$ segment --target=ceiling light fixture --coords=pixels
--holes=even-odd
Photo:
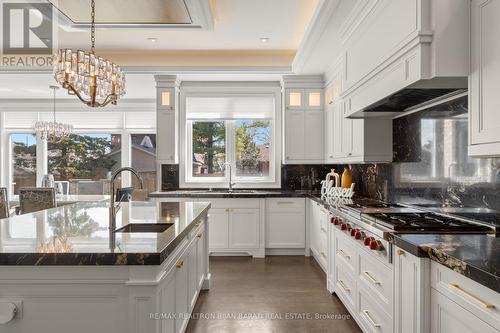
[[[35,131],[37,135],[40,139],[50,141],[53,143],[55,143],[67,137],[71,134],[73,130],[73,126],[68,124],[60,123],[56,122],[56,92],[59,87],[57,86],[49,86],[49,88],[53,90],[53,121],[50,122],[46,121],[39,121],[35,123]]]
[[[90,52],[85,52],[81,50],[73,51],[70,49],[60,49],[58,53],[54,56],[54,76],[56,80],[63,88],[68,90],[68,94],[75,95],[85,104],[90,107],[104,107],[110,103],[116,106],[118,98],[125,94],[125,75],[117,65],[108,60],[98,56],[95,53],[95,0],[91,0],[91,48]]]
[[[270,38],[266,37],[262,37],[261,39],[260,37],[260,41],[263,43],[265,43],[269,42]]]

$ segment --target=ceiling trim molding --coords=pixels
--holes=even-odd
[[[334,12],[340,3],[340,0],[321,0],[316,9],[305,33],[292,64],[292,69],[294,73],[300,73],[304,68],[311,55],[318,44],[328,25]]]
[[[209,31],[214,29],[214,15],[212,6],[210,0],[184,0],[184,2],[191,18],[191,24],[170,24],[166,23],[150,24],[137,24],[133,23],[113,24],[96,23],[96,27],[100,29],[157,29],[180,30],[196,30]],[[58,8],[52,4],[58,19],[59,24],[62,29],[67,32],[74,31],[80,31],[90,29],[90,23],[75,23]]]
[[[125,73],[138,74],[292,74],[292,66],[120,66]],[[0,66],[0,74],[48,74],[52,73],[52,68],[5,67]]]

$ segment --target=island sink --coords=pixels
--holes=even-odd
[[[173,223],[130,223],[117,229],[113,232],[136,233],[161,233],[163,232],[173,225]]]

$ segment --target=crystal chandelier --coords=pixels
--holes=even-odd
[[[95,0],[91,0],[91,52],[85,52],[81,50],[74,51],[70,49],[60,49],[54,57],[54,76],[56,80],[63,88],[68,90],[68,94],[75,95],[84,103],[90,107],[103,107],[110,103],[116,105],[119,97],[125,95],[125,75],[117,65],[106,59],[95,55]]]
[[[62,139],[67,137],[72,133],[73,129],[72,125],[60,123],[56,122],[56,90],[60,88],[56,86],[50,86],[49,88],[53,90],[53,121],[39,121],[35,123],[35,131],[38,136],[43,140],[47,140],[56,143]]]

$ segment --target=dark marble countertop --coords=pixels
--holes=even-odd
[[[164,191],[162,192],[158,191],[150,193],[148,197],[157,198],[176,198],[180,197],[189,198],[256,198],[289,197],[306,197],[313,196],[320,197],[320,193],[317,191],[311,191],[303,190],[295,191],[275,189],[257,189],[253,190],[237,189],[230,193],[226,190],[220,190],[220,189],[209,191],[211,190],[195,189],[189,189],[187,190]]]
[[[160,265],[175,249],[180,242],[184,238],[200,219],[205,217],[211,204],[207,202],[166,202],[161,199],[152,199],[144,202],[121,203],[116,222],[117,229],[130,223],[145,224],[170,223],[169,228],[160,233],[144,232],[125,233],[121,232],[109,233],[109,202],[82,202],[0,220],[0,265]]]
[[[500,293],[500,237],[496,237],[492,235],[452,234],[400,234],[394,236],[394,244],[411,253],[414,255],[422,257],[428,257],[432,260],[444,265],[465,276],[495,291]]]

